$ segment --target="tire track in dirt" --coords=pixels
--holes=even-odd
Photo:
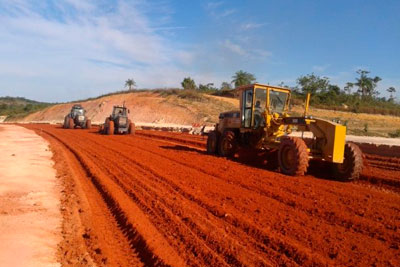
[[[128,200],[140,209],[168,242],[189,265],[256,265],[335,265],[360,265],[367,264],[396,265],[400,263],[399,247],[399,195],[388,192],[378,192],[353,183],[346,184],[323,180],[312,177],[290,178],[275,173],[219,158],[204,155],[192,148],[171,146],[177,140],[157,141],[142,137],[120,136],[101,136],[91,132],[75,130],[63,130],[46,125],[45,130],[53,134],[75,149],[94,176],[100,178],[102,189],[110,194],[126,216]],[[116,191],[121,191],[125,197],[116,198]],[[215,252],[209,260],[206,255],[210,250]],[[151,241],[144,237],[144,243]]]
[[[223,246],[219,246],[215,247],[213,244],[219,242],[215,240],[211,240],[210,236],[207,236],[207,234],[203,233],[197,225],[186,217],[184,220],[185,224],[190,224],[191,228],[192,231],[196,232],[197,235],[203,239],[207,238],[208,246],[210,246],[217,250],[222,254],[228,264],[241,265],[239,261],[232,255],[228,253],[230,252],[224,252],[226,251]],[[142,169],[146,170],[145,175],[148,179],[151,173],[156,179],[160,179],[164,181],[167,181],[162,176],[149,169],[145,166],[139,164],[139,168],[137,170],[139,173]],[[119,151],[113,151],[116,153],[121,155],[116,156],[123,159],[128,158],[129,155],[120,154]],[[123,177],[130,174],[129,173],[132,171],[127,171],[127,173],[121,173],[117,176],[119,177]],[[186,192],[185,197],[191,201],[195,199],[193,195],[186,196],[188,195]],[[257,257],[257,255],[251,255],[251,252],[246,252],[250,255],[248,256]],[[218,213],[217,218],[219,218],[224,217],[219,214]],[[102,145],[103,145],[108,142],[104,141],[103,140]],[[138,163],[130,161],[132,162],[129,163],[133,164],[137,164]],[[276,254],[277,257],[280,258],[282,257],[278,254]],[[109,151],[113,150],[114,149],[108,147]],[[164,183],[163,188],[164,188],[168,185]],[[110,174],[111,175],[116,172],[111,171]],[[176,190],[177,186],[176,185],[172,187],[174,187]],[[280,262],[282,264],[284,263],[281,259]],[[257,244],[257,246],[261,246],[261,244]],[[206,264],[209,264],[214,265],[209,262]],[[213,213],[215,213],[215,210],[212,210]],[[284,245],[280,244],[281,248]],[[141,183],[138,181],[136,181],[136,183]],[[261,257],[259,260],[262,262]],[[125,163],[124,166],[128,166]],[[161,222],[156,223],[159,225],[160,223]],[[100,165],[102,165],[101,163],[100,161]],[[174,210],[171,208],[170,206],[171,210]],[[162,212],[160,211],[160,213],[164,213]],[[179,213],[175,215],[179,215]],[[90,147],[94,147],[94,144],[93,146]],[[95,144],[98,145],[98,143]],[[180,192],[182,192],[181,189]],[[297,257],[300,258],[302,257]]]
[[[181,162],[172,157],[169,157],[165,155],[161,156],[177,163],[186,167],[192,168],[211,176],[230,182],[248,190],[253,191],[264,196],[271,198],[280,202],[288,206],[293,207],[295,203],[299,203],[298,199],[299,193],[292,190],[288,190],[286,191],[292,193],[293,197],[289,197],[283,198],[278,194],[275,193],[271,190],[266,190],[262,188],[250,185],[245,184],[240,182],[230,181],[224,177],[215,172],[207,171],[203,169],[186,162]],[[354,226],[353,218],[346,218],[334,216],[330,213],[319,214],[314,211],[316,210],[312,208],[312,204],[309,200],[308,206],[301,205],[302,203],[307,202],[307,199],[302,199],[301,203],[296,205],[296,208],[300,208],[304,211],[311,216],[319,216],[320,218],[333,225],[339,224],[341,226],[347,229],[351,226],[355,231],[372,236],[377,236],[378,239],[383,238],[382,235],[378,229],[374,227],[367,227],[367,229],[362,229],[361,223],[357,224],[358,227],[356,229]],[[152,154],[160,156],[152,151],[143,147],[140,147],[140,143],[135,146],[142,150]],[[373,222],[376,223],[381,223],[378,219],[374,219]],[[124,142],[120,142],[126,145],[130,145],[131,144]],[[350,211],[358,214],[358,211],[352,210]],[[330,192],[336,195],[336,192]],[[346,207],[348,203],[344,203]]]
[[[115,141],[115,140],[114,139],[114,141]]]
[[[60,143],[64,145],[67,150],[72,153],[78,162],[79,162],[86,174],[85,178],[89,178],[106,205],[110,213],[114,218],[120,231],[129,243],[133,254],[136,254],[142,263],[146,266],[172,266],[166,262],[170,261],[169,257],[162,259],[149,248],[148,243],[145,239],[129,220],[129,216],[121,207],[118,202],[111,194],[107,188],[102,182],[94,165],[91,161],[84,157],[73,147],[53,133],[49,131],[44,131],[49,135]],[[183,265],[179,261],[177,256],[174,256],[174,266],[179,266]],[[164,246],[163,250],[167,248]]]

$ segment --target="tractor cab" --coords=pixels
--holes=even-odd
[[[84,116],[85,114],[85,109],[79,104],[74,105],[71,109],[71,113],[72,117],[79,116]]]
[[[272,125],[271,124],[271,120],[276,122],[286,115],[288,110],[290,97],[290,89],[280,87],[257,84],[252,84],[238,88],[240,96],[240,104],[241,108],[240,112],[241,116],[241,128],[253,129]]]
[[[129,113],[129,111],[126,107],[122,106],[114,106],[113,108],[112,117],[114,118],[120,116],[127,116],[127,113]]]

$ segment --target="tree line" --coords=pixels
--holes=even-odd
[[[384,97],[380,97],[380,93],[377,89],[377,85],[382,79],[378,76],[370,77],[370,72],[365,70],[361,70],[356,71],[357,75],[354,81],[348,83],[342,88],[335,84],[332,84],[329,78],[319,76],[313,73],[300,76],[296,81],[296,85],[292,87],[288,86],[281,82],[279,86],[292,89],[292,96],[294,104],[301,104],[306,94],[311,92],[311,104],[315,107],[356,112],[375,113],[387,115],[387,114],[400,116],[400,105],[395,102],[395,96],[396,90],[393,86],[386,89],[389,94],[388,98]],[[232,82],[223,82],[219,88],[215,87],[213,83],[203,84],[196,85],[195,81],[190,77],[185,77],[181,84],[183,89],[188,90],[197,90],[212,93],[219,95],[228,95],[223,92],[229,92],[240,86],[250,84],[256,82],[255,75],[241,70],[232,75]]]
[[[369,71],[360,69],[356,73],[357,75],[354,81],[347,82],[343,88],[335,84],[332,84],[329,78],[319,76],[313,73],[300,76],[296,81],[296,85],[291,87],[281,82],[279,86],[292,89],[293,104],[301,104],[306,94],[311,92],[311,105],[315,107],[356,112],[374,113],[387,115],[387,114],[400,116],[400,104],[396,103],[395,98],[396,89],[392,86],[385,90],[389,93],[389,97],[381,97],[377,87],[378,83],[383,80],[378,76],[371,76]],[[256,78],[254,74],[239,69],[232,77],[230,82],[224,81],[218,88],[214,83],[198,84],[190,77],[185,77],[181,83],[182,89],[218,95],[234,96],[234,90],[238,87],[256,82]],[[130,91],[136,84],[133,79],[128,79],[125,83],[125,87],[128,87]]]

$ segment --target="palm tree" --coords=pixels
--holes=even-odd
[[[349,82],[348,83],[347,81],[346,86],[344,86],[344,91],[348,93],[350,96],[351,92],[351,88],[355,85],[353,83]]]
[[[125,87],[129,87],[129,90],[131,90],[133,89],[131,88],[136,86],[136,82],[132,79],[129,79],[125,81]]]
[[[361,76],[358,78],[356,78],[357,82],[353,84],[358,87],[358,93],[361,93],[362,97],[371,96],[373,96],[379,93],[375,89],[377,85],[377,83],[382,80],[381,79],[380,77],[376,76],[374,78],[368,77],[369,71],[361,70],[361,69],[356,72]]]
[[[390,95],[390,100],[391,100],[395,99],[393,97],[393,93],[396,93],[396,89],[393,87],[389,87],[387,90],[388,93],[389,91]]]
[[[237,87],[250,84],[255,82],[256,80],[255,76],[253,74],[240,70],[236,72],[234,76],[232,76],[232,83]]]

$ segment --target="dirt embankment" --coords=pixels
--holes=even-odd
[[[76,213],[81,223],[75,243],[69,245],[69,250],[80,255],[79,246],[86,248],[91,259],[98,264],[134,266],[147,265],[198,266],[275,266],[279,265],[324,266],[328,265],[355,266],[375,265],[380,266],[400,266],[400,196],[398,192],[399,162],[371,156],[366,158],[367,166],[360,182],[343,183],[328,179],[330,171],[315,165],[305,177],[289,177],[266,169],[262,161],[230,160],[205,154],[203,146],[205,141],[202,137],[195,137],[170,133],[153,136],[151,132],[138,132],[137,136],[105,136],[97,134],[94,130],[63,130],[59,126],[41,125],[28,125],[50,141],[54,150],[65,162],[57,166],[60,172],[65,173],[65,180],[76,186],[70,189],[74,194]],[[380,180],[394,181],[387,187],[378,184]]]
[[[218,97],[212,97],[205,95],[201,95],[199,99],[182,98],[175,95],[165,95],[163,96],[158,93],[146,92],[132,92],[134,93],[121,94],[103,97],[98,99],[80,102],[87,111],[88,117],[94,122],[103,123],[105,119],[112,111],[113,105],[121,105],[124,103],[130,110],[130,118],[136,123],[168,123],[190,125],[194,123],[209,124],[217,122],[219,113],[228,110],[237,108],[237,106]],[[65,104],[59,104],[48,108],[30,115],[22,120],[24,122],[38,121],[55,122],[62,122],[65,116],[70,110],[73,104],[69,103]]]

